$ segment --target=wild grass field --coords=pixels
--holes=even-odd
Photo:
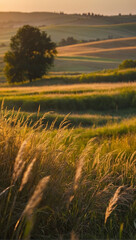
[[[56,119],[55,127],[59,127],[58,126],[65,116],[67,114],[71,114],[67,117],[73,127],[84,126],[82,127],[101,126],[110,123],[120,122],[124,119],[134,117],[136,113],[135,108],[136,110],[136,82],[133,83],[115,83],[79,84],[66,85],[36,86],[28,86],[26,85],[22,86],[0,87],[0,103],[4,102],[4,107],[11,111],[12,115],[12,108],[16,111],[20,109],[25,117],[30,116],[30,121],[35,122],[37,119],[37,112],[40,105],[40,112],[38,118],[43,116],[45,112],[47,113],[46,120],[42,122],[45,126],[48,120],[49,126],[52,121]]]
[[[1,215],[0,236],[3,239],[90,239],[135,239],[136,197],[135,149],[136,140],[135,136],[136,130],[136,118],[134,118],[102,127],[92,128],[84,128],[68,129],[66,117],[61,123],[58,129],[54,129],[54,121],[49,129],[47,124],[43,128],[42,119],[38,120],[32,127],[29,122],[29,118],[25,119],[4,110],[2,105],[0,120],[0,149],[1,175],[0,194],[1,204],[0,211]]]
[[[0,238],[5,239],[82,239],[136,239],[136,234],[135,230],[136,212],[136,170],[135,166],[136,146],[136,82],[128,82],[127,76],[128,72],[135,73],[134,69],[128,70],[113,70],[106,71],[85,75],[66,76],[67,74],[62,77],[50,75],[45,79],[31,83],[25,83],[21,85],[12,86],[5,84],[1,84],[0,93],[0,101],[1,105],[0,118],[0,171],[1,175],[0,182],[0,201],[1,199],[0,212],[1,217],[0,226]],[[90,83],[86,84],[80,81],[83,77],[89,79],[93,77],[109,78],[121,73],[122,82],[103,83]],[[78,82],[72,83],[73,76]],[[126,77],[127,81],[123,81]]]
[[[28,239],[45,239],[49,240],[56,239],[87,240],[96,239],[136,239],[136,69],[119,69],[118,66],[122,60],[128,58],[135,59],[136,49],[136,29],[135,16],[116,16],[110,17],[94,16],[82,16],[75,15],[34,13],[30,14],[11,13],[5,16],[7,27],[0,28],[0,114],[0,228],[0,239]],[[52,36],[52,40],[57,42],[66,37],[72,36],[79,40],[102,39],[97,41],[58,48],[58,55],[52,68],[48,75],[36,81],[12,85],[7,83],[3,71],[4,66],[3,57],[9,46],[9,39],[24,22],[36,24],[36,20],[39,25],[43,25],[43,21],[47,21],[47,25],[40,28]],[[106,40],[109,36],[117,39]],[[66,25],[60,25],[63,19]],[[56,20],[56,25],[49,25],[54,22]]]

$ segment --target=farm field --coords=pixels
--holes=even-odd
[[[116,68],[123,59],[134,59],[136,52],[136,23],[128,23],[126,24],[121,24],[94,26],[85,25],[73,26],[68,26],[66,27],[62,25],[57,26],[53,26],[41,27],[41,30],[46,30],[47,34],[51,36],[52,40],[58,43],[62,38],[66,38],[70,36],[74,37],[78,40],[95,40],[99,37],[100,40],[105,39],[112,35],[113,38],[119,38],[117,39],[106,40],[87,43],[70,46],[62,47],[58,47],[58,55],[55,61],[54,67],[50,70],[56,74],[59,72],[83,72],[87,73],[93,71],[97,71],[105,69],[111,69]],[[6,28],[0,29],[1,33],[0,38],[0,69],[2,72],[3,64],[3,57],[5,52],[7,51],[10,39],[16,32],[18,28]]]
[[[68,46],[60,47],[57,49],[58,53],[58,55],[57,59],[55,63],[54,71],[56,70],[60,70],[64,71],[65,68],[67,72],[71,70],[70,69],[74,71],[81,71],[83,72],[96,71],[104,69],[110,69],[118,67],[119,64],[122,60],[127,59],[135,59],[136,51],[136,37],[132,37],[130,38],[124,38],[111,40],[107,40],[94,42],[84,43]]]

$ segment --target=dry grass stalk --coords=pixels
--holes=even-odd
[[[91,139],[87,144],[87,145],[83,151],[80,157],[76,172],[75,177],[74,185],[74,189],[75,191],[78,187],[78,184],[81,176],[83,167],[85,162],[86,157],[87,157],[89,152],[90,152],[92,145],[92,143],[94,139]]]
[[[35,157],[29,165],[27,169],[24,174],[23,178],[22,179],[21,185],[19,191],[23,191],[22,190],[27,182],[28,182],[28,180],[30,176],[30,174],[34,165],[35,161],[36,163],[36,159]]]
[[[23,212],[22,216],[25,215],[30,216],[32,215],[34,210],[40,202],[42,198],[44,191],[49,181],[50,177],[51,176],[46,176],[48,177],[45,177],[42,179],[40,181],[36,187],[36,188],[32,196],[28,202]]]
[[[15,183],[21,174],[24,168],[25,164],[23,161],[23,157],[27,143],[29,141],[25,140],[22,144],[20,148],[17,156],[15,160],[13,174],[12,178],[12,182],[13,182]]]
[[[14,185],[12,185],[10,186],[5,189],[0,193],[0,197],[7,193],[13,186],[14,188]]]
[[[133,194],[135,190],[134,188],[130,187],[127,188],[126,186],[122,186],[118,187],[113,197],[111,198],[108,206],[105,213],[105,222],[106,224],[107,220],[111,214],[117,207],[117,206],[121,205],[127,207],[129,207],[130,203],[132,203],[133,199]]]
[[[110,200],[109,204],[106,210],[105,217],[105,222],[106,224],[107,220],[113,211],[114,211],[117,206],[117,205],[119,198],[120,193],[123,188],[123,186],[122,186],[118,187],[118,188],[113,196]]]
[[[33,213],[34,209],[35,209],[42,199],[43,194],[46,187],[49,181],[50,177],[51,176],[47,176],[40,180],[40,181],[36,187],[36,188],[32,196],[29,200],[21,216],[17,222],[15,226],[14,231],[16,231],[21,221],[26,215],[28,222],[30,222],[33,226]],[[21,228],[21,225],[20,226]]]

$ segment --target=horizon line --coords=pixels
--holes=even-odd
[[[20,13],[25,14],[40,13],[48,13],[57,14],[72,15],[79,15],[88,14],[90,13],[90,16],[94,16],[92,14],[99,16],[104,16],[102,17],[106,16],[104,17],[109,16],[120,16],[118,15],[123,16],[135,16],[136,14],[136,13],[130,13],[132,12],[126,13],[121,13],[121,12],[114,14],[110,14],[112,15],[108,14],[98,13],[92,11],[92,12],[75,12],[71,13],[73,12],[70,13],[62,11],[0,11],[0,13]]]

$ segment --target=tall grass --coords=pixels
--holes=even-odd
[[[102,238],[106,239],[113,238],[125,238],[132,239],[136,238],[134,225],[136,205],[135,196],[136,173],[135,164],[136,154],[135,149],[136,137],[134,133],[128,133],[121,136],[104,137],[88,138],[73,129],[67,129],[66,124],[66,119],[62,122],[57,130],[53,128],[54,124],[48,129],[42,127],[40,121],[31,128],[27,121],[22,121],[13,115],[7,118],[8,112],[2,109],[0,119],[0,172],[1,176],[0,181],[0,213],[1,217],[0,226],[0,238],[5,239],[59,239],[75,238],[84,239],[95,239]],[[112,209],[111,200],[115,193],[118,199],[123,197],[123,205],[115,200],[116,210],[113,206],[114,212],[108,209]],[[119,189],[124,188],[124,191],[120,197]],[[105,212],[107,217],[105,218]]]
[[[70,112],[75,111],[73,112],[82,111],[88,111],[92,110],[97,111],[114,110],[116,111],[120,109],[132,108],[136,108],[136,91],[132,89],[125,89],[117,92],[118,93],[114,92],[112,93],[111,91],[104,93],[80,94],[76,94],[66,95],[60,96],[62,95],[45,95],[41,96],[37,95],[29,96],[8,96],[4,98],[4,106],[8,108],[9,109],[15,108],[17,111],[20,107],[22,111],[33,112],[37,112],[40,104],[40,106],[41,112],[50,111],[66,112]],[[2,102],[3,98],[0,98],[0,102]]]

